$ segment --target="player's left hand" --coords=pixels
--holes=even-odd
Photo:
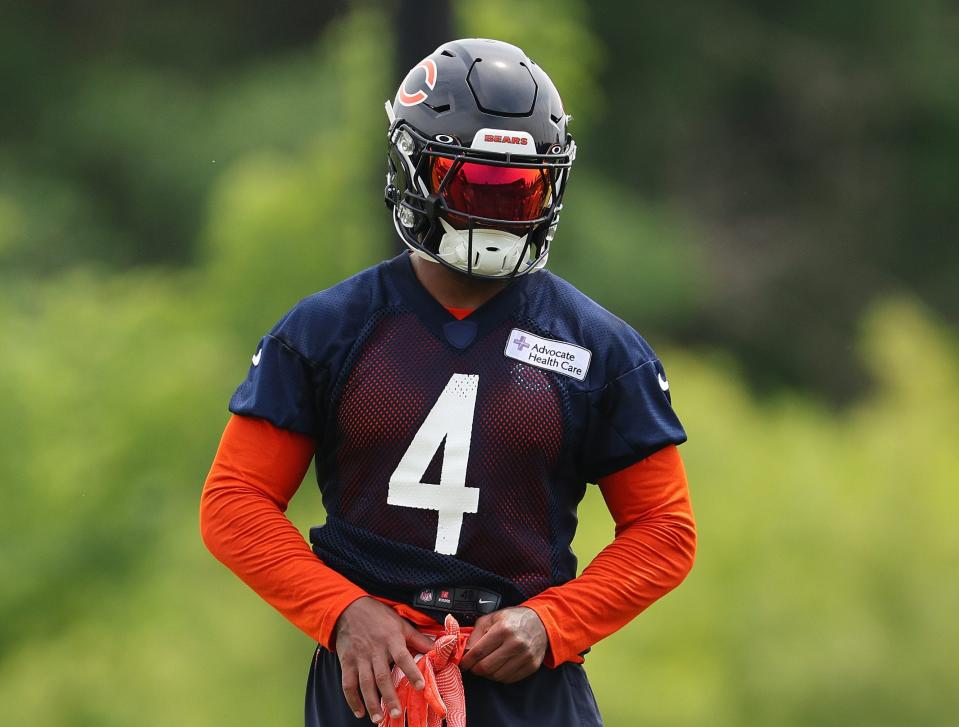
[[[466,652],[460,664],[461,668],[479,676],[503,683],[516,682],[534,673],[542,664],[548,645],[547,632],[538,615],[530,608],[520,606],[500,610],[481,617],[477,621],[466,645]]]

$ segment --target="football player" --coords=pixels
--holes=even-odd
[[[317,644],[308,679],[305,722],[312,727],[336,727],[363,723],[463,726],[589,727],[602,722],[582,665],[583,654],[681,582],[693,563],[696,536],[684,469],[676,447],[687,438],[672,408],[666,373],[649,344],[632,328],[546,268],[576,150],[560,96],[547,74],[519,48],[494,40],[470,39],[445,43],[410,71],[386,109],[389,120],[386,201],[406,252],[299,302],[258,342],[247,376],[231,399],[229,420],[201,498],[201,531],[209,550]],[[572,542],[587,483],[598,483],[615,523],[615,537],[578,577]],[[283,513],[313,459],[327,521],[310,531],[311,548]]]

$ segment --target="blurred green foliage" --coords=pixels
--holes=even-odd
[[[17,75],[22,117],[0,111],[0,326],[7,342],[0,360],[0,480],[6,485],[0,516],[0,702],[4,724],[48,726],[297,724],[312,645],[203,551],[196,522],[199,491],[227,414],[225,406],[262,332],[296,300],[388,255],[394,244],[381,200],[385,118],[380,111],[397,80],[386,62],[391,24],[377,8],[359,5],[329,23],[315,48],[296,24],[248,28],[252,15],[226,15],[215,48],[184,39],[184,57],[160,41],[154,56],[134,53],[129,37],[170,37],[116,6],[122,31],[102,46],[59,48],[52,61],[14,31],[42,26],[42,4],[0,27],[2,59],[46,70],[47,91]],[[714,349],[659,345],[691,443],[684,447],[701,532],[698,562],[686,584],[588,656],[595,689],[609,725],[941,725],[956,714],[958,584],[951,576],[958,550],[955,425],[959,418],[959,355],[955,330],[919,300],[926,290],[916,281],[916,295],[887,296],[853,319],[848,340],[825,337],[809,352],[828,364],[848,347],[875,387],[846,410],[789,389],[757,400],[754,366]],[[554,269],[646,331],[695,330],[717,303],[715,253],[700,244],[712,218],[694,214],[664,186],[634,184],[598,140],[612,112],[638,100],[611,95],[607,84],[624,33],[581,2],[511,2],[463,0],[456,5],[461,34],[497,35],[502,13],[513,13],[507,39],[524,45],[556,78],[581,130],[582,165],[574,175],[553,259]],[[772,10],[725,4],[710,14],[666,7],[659,26],[642,26],[632,51],[665,60],[643,83],[662,89],[654,104],[664,115],[677,99],[666,91],[710,82],[666,52],[669,23],[751,26],[754,44],[769,30],[831,48],[915,34],[939,39],[955,29],[908,22],[859,29],[822,4],[789,20],[813,25],[794,35],[764,15]],[[950,78],[953,56],[935,43],[901,59],[916,104],[952,108],[955,101],[917,67],[935,61]],[[577,549],[584,562],[612,537],[612,526],[594,489],[582,510]],[[628,116],[646,119],[636,152],[648,161],[669,123],[630,109]],[[308,482],[289,511],[303,531],[324,516]],[[745,65],[757,50],[728,42],[731,66]],[[206,17],[172,4],[168,28]],[[726,247],[732,266],[763,268],[761,261]],[[751,300],[788,306],[789,286]],[[80,13],[73,21],[92,34],[99,22]],[[777,336],[796,331],[798,319],[786,317]],[[956,272],[945,263],[928,273],[943,278]],[[722,84],[711,93],[717,101],[733,91]],[[930,111],[951,134],[948,114]]]
[[[793,3],[767,0],[696,0],[664,6],[644,3],[590,3],[591,31],[602,39],[608,61],[600,80],[607,104],[596,125],[603,138],[592,137],[594,161],[612,178],[650,201],[680,205],[685,216],[701,225],[710,268],[709,291],[696,317],[683,325],[688,337],[734,347],[749,369],[751,381],[770,387],[783,381],[802,382],[846,401],[865,390],[864,372],[847,347],[861,315],[876,297],[912,289],[954,324],[959,320],[959,206],[955,201],[955,171],[959,161],[959,5],[941,0],[854,0]]]

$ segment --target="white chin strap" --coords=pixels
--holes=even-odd
[[[516,268],[526,243],[527,234],[521,237],[503,231],[490,229],[473,229],[472,234],[472,265],[469,264],[469,230],[456,230],[445,219],[439,218],[445,232],[441,239],[437,256],[449,264],[465,272],[470,269],[477,274],[495,277],[509,275]],[[525,272],[532,262],[529,248],[517,272]],[[542,267],[543,261],[536,268]]]

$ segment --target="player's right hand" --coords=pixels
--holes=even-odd
[[[416,690],[424,688],[424,680],[410,652],[425,653],[433,646],[432,640],[418,631],[392,609],[371,597],[362,597],[346,608],[338,619],[334,631],[335,647],[342,669],[342,688],[347,702],[358,719],[368,713],[372,722],[377,723],[383,719],[381,712],[381,698],[392,717],[401,717],[402,707],[392,680],[392,665],[399,667]]]

